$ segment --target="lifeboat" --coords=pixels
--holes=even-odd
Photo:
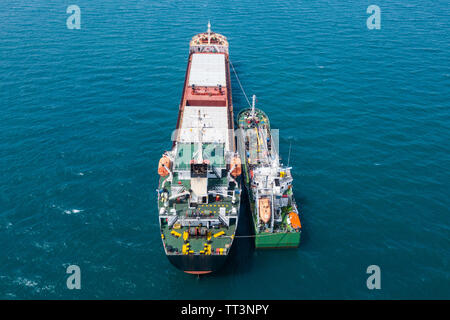
[[[267,223],[269,222],[271,217],[271,213],[270,202],[268,198],[262,198],[258,200],[259,208],[259,216],[261,220],[265,223]]]
[[[169,171],[165,168],[170,168],[171,163],[170,159],[166,156],[164,155],[159,161],[158,170],[158,174],[162,177],[169,175]]]
[[[233,168],[231,174],[233,177],[237,177],[237,176],[241,175],[242,171],[241,166],[241,161],[239,157],[233,157],[231,161],[231,168]]]
[[[292,228],[297,229],[301,229],[301,223],[298,214],[294,212],[290,212],[289,215],[289,217]]]

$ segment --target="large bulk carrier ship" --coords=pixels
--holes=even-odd
[[[226,37],[211,31],[209,22],[208,30],[193,37],[190,43],[189,58],[176,128],[172,138],[173,142],[172,150],[165,152],[159,162],[158,171],[160,177],[158,191],[158,205],[161,236],[166,255],[173,265],[187,273],[196,274],[203,274],[215,271],[222,266],[230,252],[238,223],[241,198],[241,160],[236,150],[229,64],[228,43]]]

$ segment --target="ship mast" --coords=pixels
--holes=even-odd
[[[202,134],[203,126],[200,109],[198,112],[198,135],[199,133],[198,140],[198,151],[197,149],[198,155],[198,163],[203,163],[203,156],[202,151],[203,147],[202,140]]]
[[[209,20],[208,23],[208,30],[207,28],[208,36],[208,45],[210,45],[211,31],[211,25]]]
[[[198,116],[191,115],[192,119],[197,119],[197,124],[198,136],[197,147],[197,151],[194,153],[193,158],[196,158],[198,163],[203,163],[204,158],[203,155],[203,132],[206,127],[206,125],[204,122],[205,119],[209,118],[205,113],[202,117],[202,115],[200,110],[198,110]]]
[[[252,118],[254,121],[255,115],[255,105],[256,95],[253,95],[252,104],[252,110],[251,112]]]

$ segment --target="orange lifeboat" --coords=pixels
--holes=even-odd
[[[290,212],[289,215],[290,221],[292,228],[297,229],[301,229],[301,223],[298,214],[294,212]]]
[[[237,176],[241,175],[242,171],[241,166],[241,161],[239,157],[233,157],[231,161],[231,168],[235,167],[234,168],[231,173],[231,174],[233,177],[237,177]]]
[[[259,208],[259,216],[261,220],[265,223],[268,223],[271,217],[271,213],[270,202],[268,198],[262,198],[258,200]]]
[[[170,168],[171,163],[170,159],[166,156],[164,155],[159,161],[158,170],[158,174],[162,177],[169,175],[169,171],[165,168]]]

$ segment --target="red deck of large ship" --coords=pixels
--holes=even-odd
[[[234,130],[233,113],[229,62],[228,45],[226,37],[210,31],[210,25],[208,25],[208,31],[204,33],[200,33],[193,37],[190,43],[190,53],[185,77],[183,93],[181,99],[176,129],[181,128],[185,107],[192,106],[227,107],[228,115],[228,130]],[[213,70],[210,78],[205,80],[205,72],[208,73],[208,67],[203,65],[208,60],[222,61],[219,59],[210,59],[214,56],[223,57],[223,65],[220,63],[214,67],[222,68]],[[195,67],[197,60],[199,67],[192,70],[193,63]],[[235,150],[234,139],[232,149]],[[197,71],[194,76],[190,74]],[[213,65],[209,66],[214,69]]]

